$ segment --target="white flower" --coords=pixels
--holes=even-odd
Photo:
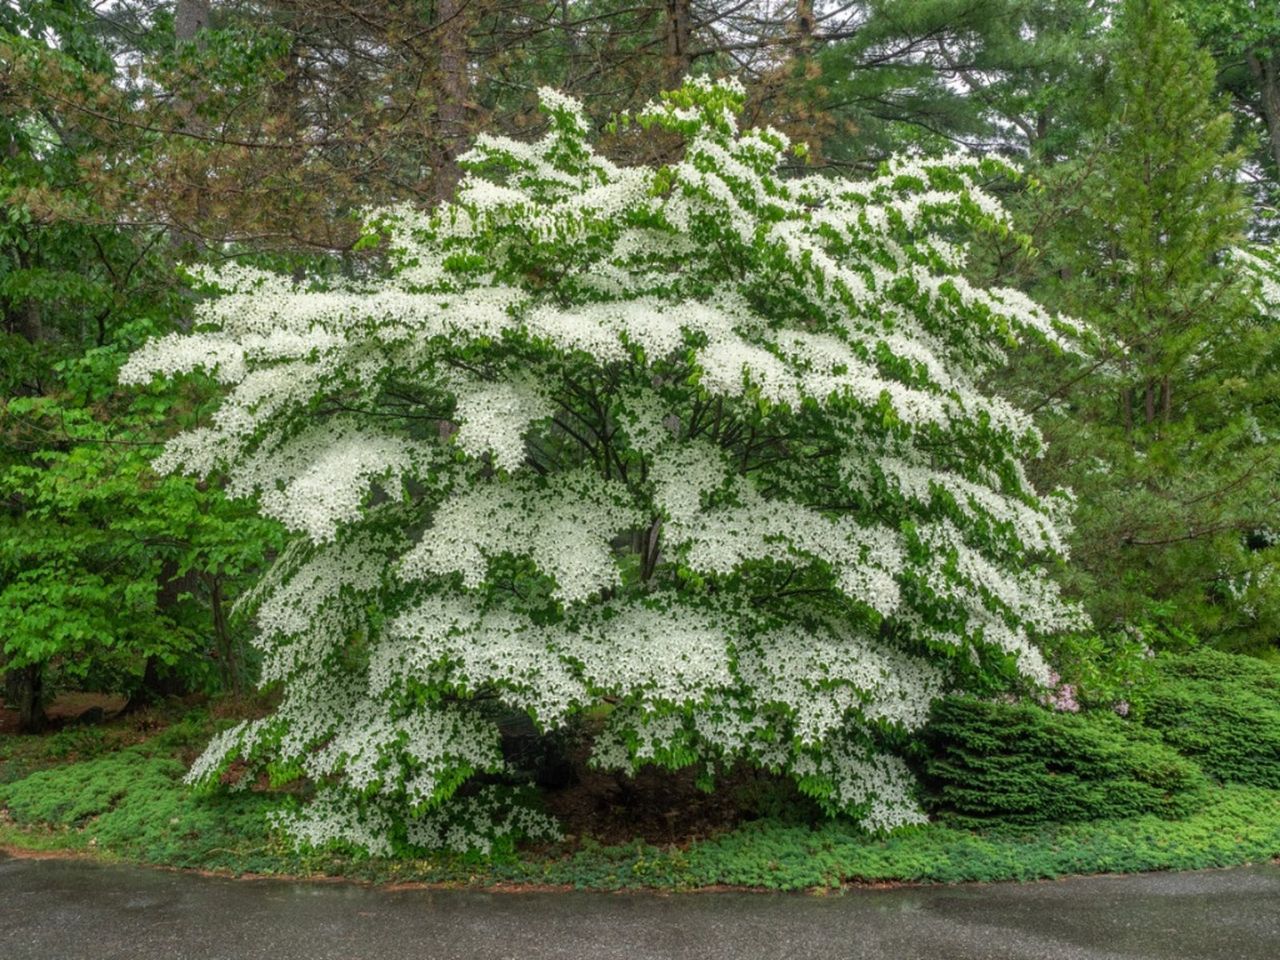
[[[638,119],[685,133],[686,152],[668,168],[621,168],[591,149],[580,104],[544,90],[549,132],[532,144],[484,134],[460,160],[468,172],[455,201],[428,212],[402,206],[369,213],[392,242],[390,274],[305,283],[236,265],[205,273],[225,294],[198,307],[199,333],[153,341],[124,366],[128,383],[204,369],[229,387],[212,421],[169,442],[157,466],[199,474],[226,470],[231,494],[258,497],[261,510],[302,534],[254,593],[265,682],[284,681],[284,699],[272,716],[216,737],[190,776],[211,781],[231,758],[291,764],[326,785],[311,805],[278,821],[300,842],[390,852],[393,834],[418,846],[485,851],[500,835],[551,836],[551,825],[493,790],[453,796],[470,774],[504,770],[492,699],[551,730],[606,701],[592,762],[608,768],[740,761],[790,773],[826,806],[879,831],[920,820],[906,765],[884,747],[884,730],[916,731],[936,697],[960,684],[981,649],[1009,654],[1033,683],[1049,678],[1038,638],[1083,622],[1035,561],[1062,552],[1069,495],[1040,495],[1027,481],[1021,458],[1041,443],[1027,414],[982,388],[1010,335],[1070,348],[1072,326],[1015,291],[983,289],[964,279],[966,216],[1008,221],[995,198],[981,191],[974,157],[895,157],[870,181],[776,175],[788,141],[771,129],[738,134],[732,106],[741,86],[696,78],[680,98],[649,106]],[[1264,262],[1257,291],[1275,279]]]

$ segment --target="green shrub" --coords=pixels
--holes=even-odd
[[[114,855],[146,862],[203,867],[243,863],[253,852],[269,846],[265,797],[249,793],[211,797],[194,795],[181,781],[187,766],[162,748],[188,734],[186,728],[160,735],[146,743],[93,759],[38,771],[14,782],[0,785],[0,805],[18,827],[61,831],[75,836],[74,847],[87,844]]]
[[[1280,667],[1249,657],[1205,649],[1189,655],[1160,657],[1156,662],[1156,677],[1135,705],[1136,716],[1145,725],[1160,732],[1166,741],[1183,754],[1196,760],[1208,773],[1220,780],[1280,789]]]
[[[949,822],[969,826],[997,822],[1024,826],[1098,819],[1112,819],[1151,814],[1172,819],[1190,814],[1201,800],[1207,782],[1198,768],[1162,742],[1159,735],[1110,714],[1057,714],[1036,706],[953,698],[936,704],[925,738],[930,750],[924,764],[926,782],[936,812]]]

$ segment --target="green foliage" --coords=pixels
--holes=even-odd
[[[1220,780],[1280,789],[1280,666],[1244,656],[1226,654],[1206,649],[1187,656],[1165,656],[1156,660],[1156,679],[1136,704],[1140,722],[1160,732],[1170,745],[1198,762],[1208,773]]]
[[[195,796],[180,781],[183,751],[190,750],[208,733],[208,723],[196,716],[146,743],[32,774],[0,790],[0,842],[30,849],[63,849],[152,864],[257,873],[342,876],[379,882],[404,881],[475,884],[532,883],[599,889],[685,889],[725,884],[784,890],[820,888],[848,882],[941,882],[1027,880],[1082,873],[1216,867],[1269,859],[1280,854],[1280,792],[1253,787],[1210,788],[1193,814],[1178,822],[1151,815],[1013,830],[992,827],[976,832],[941,823],[900,831],[887,838],[871,838],[848,821],[825,821],[815,826],[770,817],[689,846],[655,846],[641,841],[608,847],[585,840],[572,852],[558,847],[498,855],[486,861],[451,855],[412,860],[345,857],[331,853],[295,854],[271,837],[263,816],[266,798],[249,790],[222,796]]]
[[[726,19],[724,36],[757,36],[765,61],[707,47],[694,72],[745,72],[752,118],[812,141],[814,163],[862,164],[908,145],[935,152],[963,142],[1029,156],[1034,177],[1011,190],[1036,250],[994,230],[987,273],[1105,331],[1093,369],[1067,371],[1047,353],[1015,350],[1007,386],[1053,441],[1031,477],[1040,490],[1066,484],[1078,498],[1072,567],[1058,573],[1095,614],[1099,633],[1057,637],[1046,652],[1087,707],[1132,702],[1135,720],[1219,780],[1280,789],[1280,710],[1275,667],[1206,652],[1147,660],[1146,646],[1172,652],[1205,641],[1280,654],[1280,589],[1274,519],[1280,377],[1280,328],[1246,303],[1228,252],[1244,232],[1243,182],[1263,212],[1280,192],[1280,8],[1247,0],[1136,0],[1102,5],[1070,0],[869,0],[854,29],[805,36],[785,19]],[[221,616],[280,545],[279,531],[208,484],[154,474],[148,463],[172,428],[207,423],[216,389],[200,377],[129,393],[115,386],[121,360],[143,340],[183,327],[193,298],[173,271],[178,256],[202,256],[202,236],[258,236],[271,227],[273,249],[240,258],[299,276],[317,271],[316,249],[348,243],[347,210],[388,196],[431,197],[436,100],[411,70],[397,70],[401,12],[379,4],[365,32],[345,39],[325,19],[270,2],[250,16],[226,6],[200,43],[174,48],[172,12],[148,4],[29,0],[0,7],[0,565],[0,671],[38,668],[45,685],[137,691],[147,665],[161,664],[203,689],[243,682],[246,628]],[[761,823],[687,850],[587,848],[557,863],[505,858],[491,864],[492,877],[617,887],[735,882],[794,888],[844,878],[995,879],[1136,866],[1203,866],[1266,853],[1275,795],[1229,788],[1188,821],[1144,820],[1053,828],[1015,840],[934,826],[876,845],[838,824],[809,831],[785,794],[743,800],[769,813]],[[160,862],[279,870],[354,869],[337,860],[285,858],[257,819],[261,795],[195,798],[178,781],[201,724],[134,750],[117,729],[80,728],[0,742],[0,799],[23,830],[49,825],[58,841]],[[1194,772],[1131,722],[993,705],[979,716],[971,705],[944,745],[953,822],[1182,814],[1204,793]],[[642,104],[667,77],[645,60],[663,28],[659,10],[582,1],[563,6],[574,29],[520,31],[521,5],[476,11],[470,28],[507,52],[477,73],[467,110],[524,139],[537,127],[530,91],[547,82],[574,90],[596,114],[625,95]],[[297,135],[318,121],[294,67],[298,52],[344,45],[393,52],[386,66],[341,67],[328,102],[336,125],[323,136]],[[659,156],[672,144],[622,133],[614,142],[627,162]],[[447,859],[416,867],[424,878],[466,879],[474,867]],[[413,95],[401,123],[369,86]],[[557,266],[554,256],[531,264],[539,283]],[[332,261],[333,271],[360,273],[355,257]],[[672,748],[661,759],[678,766],[693,754]],[[1139,822],[1151,827],[1128,845],[1123,832]],[[1252,223],[1255,240],[1276,229]]]
[[[117,225],[110,202],[120,185],[86,158],[114,136],[69,106],[83,96],[102,108],[115,66],[111,35],[87,4],[40,1],[0,15],[0,81],[11,94],[0,122],[0,322],[0,669],[22,678],[32,696],[23,703],[23,723],[37,726],[40,699],[58,684],[134,693],[147,671],[180,675],[186,687],[236,686],[242,679],[241,638],[226,623],[222,607],[279,543],[278,533],[242,505],[229,503],[218,486],[182,477],[158,479],[148,464],[173,426],[199,421],[212,390],[195,377],[168,389],[126,393],[115,385],[121,362],[143,340],[179,325],[190,307],[174,271],[174,247],[163,227]]]
[[[1047,639],[1044,645],[1047,655],[1064,682],[1071,684],[1077,701],[1083,706],[1109,708],[1128,702],[1149,679],[1152,671],[1151,648],[1148,644],[1150,631],[1132,632],[1116,630],[1105,633],[1067,634]]]
[[[994,822],[1019,826],[1129,817],[1150,814],[1166,817],[1186,816],[1201,802],[1206,781],[1196,766],[1162,743],[1159,736],[1109,714],[1059,714],[1035,706],[954,698],[936,703],[926,737],[933,748],[924,765],[937,812],[949,822],[973,826]]]
[[[763,821],[700,845],[685,853],[670,852],[642,863],[650,875],[665,876],[678,885],[737,884],[778,889],[800,889],[828,886],[836,881],[873,882],[896,881],[942,882],[1027,880],[1090,872],[1196,868],[1270,858],[1280,845],[1280,795],[1263,790],[1235,789],[1213,794],[1194,815],[1183,821],[1169,821],[1153,815],[1045,827],[1033,832],[992,831],[977,833],[936,823],[880,840],[870,839],[839,823],[811,829]],[[619,886],[656,885],[620,865],[616,872]],[[681,860],[689,862],[685,871],[675,870]]]
[[[1237,122],[1238,140],[1252,148],[1253,161],[1267,175],[1253,179],[1252,189],[1260,206],[1270,204],[1272,211],[1280,191],[1277,176],[1280,172],[1280,5],[1252,0],[1178,0],[1178,5],[1197,36],[1218,61],[1218,86],[1231,98]]]
[[[244,793],[212,798],[196,796],[180,782],[187,766],[183,758],[194,743],[207,737],[208,725],[201,717],[193,717],[140,744],[92,758],[35,772],[18,781],[0,785],[0,804],[18,827],[51,829],[71,844],[145,862],[194,867],[218,865],[218,857],[234,851],[242,857],[272,842],[265,831],[265,801],[260,795]]]
[[[1215,91],[1215,66],[1168,3],[1126,0],[1099,48],[1096,68],[1076,98],[1074,142],[1034,171],[1043,188],[1023,193],[1018,203],[1041,256],[1028,259],[1002,241],[991,265],[1005,281],[1030,289],[1039,300],[1088,321],[1104,335],[1090,364],[1065,365],[1044,354],[1020,353],[1010,368],[1011,389],[1051,438],[1046,457],[1032,470],[1036,484],[1070,487],[1077,497],[1071,564],[1063,573],[1068,589],[1087,605],[1100,631],[1140,629],[1151,644],[1186,631],[1241,648],[1269,645],[1280,627],[1280,583],[1271,576],[1277,553],[1263,531],[1274,513],[1280,327],[1258,315],[1230,251],[1241,245],[1246,223],[1239,150],[1232,146],[1232,116]]]
[[[9,427],[12,455],[0,459],[0,557],[0,652],[11,669],[31,664],[56,665],[63,679],[99,689],[130,691],[140,682],[144,662],[151,657],[186,675],[189,685],[206,687],[232,679],[226,673],[235,660],[229,632],[211,621],[210,613],[280,542],[274,526],[259,519],[249,506],[228,502],[219,489],[183,477],[157,478],[148,464],[165,421],[182,411],[180,390],[161,397],[158,390],[135,398],[119,397],[110,386],[125,350],[117,345],[92,349],[59,365],[56,379],[41,395],[0,401],[0,425]]]

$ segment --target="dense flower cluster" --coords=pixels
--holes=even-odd
[[[755,764],[792,775],[808,794],[878,830],[920,819],[910,774],[891,748],[923,723],[932,699],[982,678],[1049,680],[1036,638],[1081,624],[1043,570],[1062,554],[1065,496],[1037,494],[1021,467],[1041,446],[1028,416],[979,386],[1010,344],[1027,337],[1070,350],[1076,330],[1011,290],[977,288],[962,277],[965,233],[1009,227],[982,182],[999,168],[968,156],[893,159],[868,181],[777,174],[790,145],[776,130],[737,130],[738,85],[692,81],[633,120],[684,137],[683,155],[668,166],[621,168],[592,150],[578,104],[544,91],[548,133],[534,144],[484,135],[461,160],[469,172],[454,202],[432,211],[379,210],[370,225],[392,264],[385,276],[307,283],[234,265],[208,276],[224,292],[200,306],[198,333],[154,341],[131,359],[123,376],[133,383],[203,367],[230,387],[210,425],[175,438],[160,460],[165,469],[227,472],[233,486],[300,535],[256,596],[266,679],[285,682],[277,713],[219,736],[190,774],[208,782],[233,758],[297,770],[327,785],[315,803],[280,820],[304,843],[340,840],[382,852],[401,844],[483,848],[505,830],[548,835],[549,825],[463,783],[503,769],[498,712],[524,710],[545,730],[587,713],[598,720],[593,761],[607,767]]]
[[[1274,245],[1258,245],[1245,248],[1236,248],[1231,251],[1231,259],[1238,267],[1245,283],[1249,289],[1250,298],[1259,317],[1280,321],[1280,250]]]

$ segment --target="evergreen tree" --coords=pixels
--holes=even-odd
[[[1179,7],[1185,11],[1189,24],[1219,61],[1218,82],[1220,88],[1230,96],[1243,142],[1253,148],[1248,178],[1257,203],[1268,219],[1274,221],[1280,201],[1280,5],[1268,0],[1179,0]]]
[[[1099,626],[1151,623],[1254,640],[1275,635],[1278,597],[1270,572],[1276,558],[1265,531],[1276,507],[1276,326],[1257,315],[1235,248],[1242,243],[1246,209],[1239,181],[1241,153],[1231,148],[1232,117],[1215,95],[1215,66],[1170,5],[1152,0],[1125,0],[1114,28],[1109,69],[1098,93],[1103,112],[1073,165],[1049,174],[1072,189],[1060,192],[1038,286],[1044,299],[1089,320],[1105,336],[1093,368],[1066,374],[1037,403],[1053,444],[1041,473],[1074,489],[1080,500],[1074,550],[1081,594],[1088,596]]]

